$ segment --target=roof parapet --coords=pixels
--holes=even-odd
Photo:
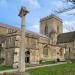
[[[48,16],[40,19],[40,22],[53,18],[55,18],[60,21],[62,22],[62,19],[57,16],[53,14],[52,14]]]

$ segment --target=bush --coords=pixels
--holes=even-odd
[[[52,61],[50,60],[48,61],[43,61],[40,63],[44,65],[49,64],[54,64],[55,62],[53,59]]]
[[[75,59],[71,59],[71,62],[74,63],[75,63]]]
[[[4,58],[0,58],[0,64],[2,64],[3,63],[5,59]]]
[[[5,70],[13,69],[13,67],[11,66],[4,65],[0,65],[0,71]]]

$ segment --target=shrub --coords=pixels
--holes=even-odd
[[[0,65],[0,72],[2,70],[6,70],[13,69],[13,67],[11,66],[4,65]]]
[[[5,59],[4,58],[0,58],[0,64],[2,64],[3,63]]]
[[[47,64],[54,64],[55,62],[53,59],[52,61],[50,60],[48,61],[43,61],[40,63],[44,65]]]
[[[71,62],[74,63],[75,63],[75,59],[71,59]]]

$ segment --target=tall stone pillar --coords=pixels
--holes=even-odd
[[[20,37],[21,41],[20,39],[20,45],[19,58],[19,72],[25,72],[25,50],[26,49],[25,45],[26,47],[25,42],[25,29],[26,31],[25,26],[25,18],[28,12],[26,8],[24,7],[22,7],[20,11],[19,15],[21,18],[21,39]]]

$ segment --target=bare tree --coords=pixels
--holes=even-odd
[[[56,14],[57,13],[58,14],[67,12],[72,10],[75,9],[75,0],[59,0],[62,1],[64,3],[65,2],[67,6],[69,4],[67,3],[71,3],[73,4],[68,7],[66,9],[65,7],[63,8],[54,10]]]
[[[72,10],[75,9],[75,0],[62,0],[63,3],[63,1],[68,5],[69,2],[70,3],[72,4],[69,6],[66,7],[68,8],[62,7],[64,8],[54,10],[55,13],[57,14],[61,14]],[[74,27],[70,25],[64,25],[67,30],[71,32],[71,31],[75,31]],[[74,16],[75,14],[75,13],[71,13],[67,15],[71,15]],[[75,58],[75,54],[73,49],[73,55]],[[75,59],[73,59],[74,60],[75,62]],[[68,55],[70,56],[70,54]],[[70,59],[70,57],[68,58]],[[71,60],[72,60],[72,59],[71,58]],[[60,1],[61,1],[61,0],[60,0]]]
[[[75,4],[75,0],[66,0],[67,2],[71,2],[71,3]]]
[[[67,7],[62,6],[64,7],[62,8],[58,8],[54,10],[54,13],[57,14],[61,14],[66,13],[67,15],[71,15],[74,16],[75,14],[74,12],[72,12],[68,13],[70,11],[74,9],[75,9],[75,0],[59,0],[63,2],[62,3],[67,5]],[[65,29],[71,32],[71,31],[75,31],[75,28],[74,27],[70,25],[64,24]],[[70,3],[70,4],[69,5],[69,3]]]
[[[70,11],[74,9],[75,9],[75,6],[70,6],[70,7],[61,9],[57,9],[53,11],[57,14],[58,14]]]
[[[75,31],[75,28],[74,27],[70,25],[64,24],[64,28],[70,32]]]

